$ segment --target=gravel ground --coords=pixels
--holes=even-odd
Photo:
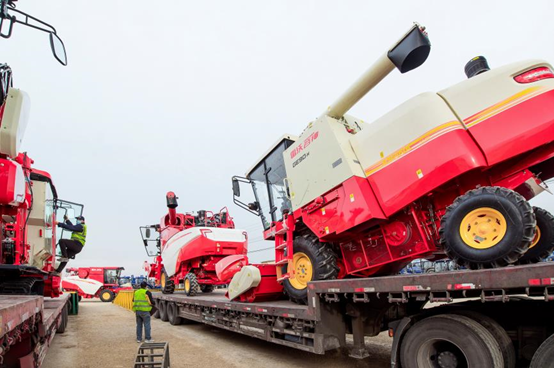
[[[287,367],[319,368],[332,367],[389,367],[391,339],[384,334],[366,340],[370,357],[362,361],[349,358],[344,351],[333,351],[321,356],[269,343],[258,339],[200,324],[173,326],[158,319],[152,319],[152,336],[155,341],[169,341],[171,367],[208,367],[212,368],[235,367],[262,367],[266,368]],[[56,335],[45,359],[43,368],[132,367],[138,346],[135,340],[135,318],[133,313],[115,305],[93,301],[84,300],[80,305],[79,316],[70,316],[68,328],[64,335]]]

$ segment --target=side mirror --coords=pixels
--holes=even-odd
[[[233,195],[237,197],[240,197],[240,185],[237,179],[233,177],[232,182]]]
[[[150,238],[151,234],[150,228],[146,228],[145,232],[145,236],[146,238]]]
[[[61,39],[60,39],[56,33],[49,33],[50,39],[50,43],[53,54],[58,61],[63,65],[66,66],[67,64],[67,57],[65,47]]]

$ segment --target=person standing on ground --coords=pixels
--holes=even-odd
[[[136,335],[138,343],[142,342],[142,327],[144,324],[145,336],[145,342],[149,343],[153,342],[151,335],[151,320],[150,311],[152,310],[153,300],[151,292],[147,290],[147,283],[143,281],[140,285],[140,289],[139,289],[134,292],[133,303],[133,310],[136,315]]]
[[[81,216],[76,217],[76,223],[74,226],[66,215],[64,217],[64,223],[57,222],[58,227],[65,229],[72,232],[71,239],[60,239],[59,244],[62,256],[60,259],[60,264],[57,269],[56,272],[60,273],[65,267],[70,257],[72,257],[81,252],[86,242],[87,226],[85,223],[85,218]]]

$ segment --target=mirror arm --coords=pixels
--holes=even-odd
[[[260,215],[259,211],[255,211],[250,209],[247,204],[244,203],[239,200],[235,197],[234,196],[233,201],[234,203],[241,208],[246,210],[251,213],[257,216],[261,216]]]
[[[13,21],[17,23],[22,24],[27,26],[44,32],[49,33],[57,34],[56,30],[54,27],[47,23],[41,20],[23,12],[14,8],[10,8],[9,7],[10,11],[23,15],[25,17],[25,21],[21,21],[19,20],[14,16],[12,16]],[[48,28],[43,28],[33,25],[29,23],[29,19],[33,20],[43,25]]]

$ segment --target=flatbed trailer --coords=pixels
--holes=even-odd
[[[55,333],[64,333],[67,326],[70,307],[70,294],[66,293],[57,298],[50,298],[32,295],[0,295],[0,368],[29,368],[40,367]]]
[[[337,348],[349,348],[351,357],[363,359],[369,356],[365,346],[365,337],[388,331],[393,340],[391,355],[391,367],[432,366],[421,363],[428,358],[443,361],[435,366],[464,366],[457,361],[465,359],[471,360],[474,355],[490,355],[491,366],[500,365],[496,350],[500,349],[505,367],[528,366],[535,353],[554,361],[554,338],[547,340],[554,332],[554,262],[483,270],[468,270],[416,275],[405,275],[312,282],[308,287],[308,305],[300,305],[284,300],[270,302],[244,303],[229,301],[221,290],[190,297],[180,293],[170,294],[155,293],[154,298],[159,311],[155,316],[176,325],[192,320],[290,347],[318,354]],[[449,344],[450,337],[441,335],[441,331],[462,335],[465,342]],[[347,344],[347,336],[352,336],[353,344]]]

